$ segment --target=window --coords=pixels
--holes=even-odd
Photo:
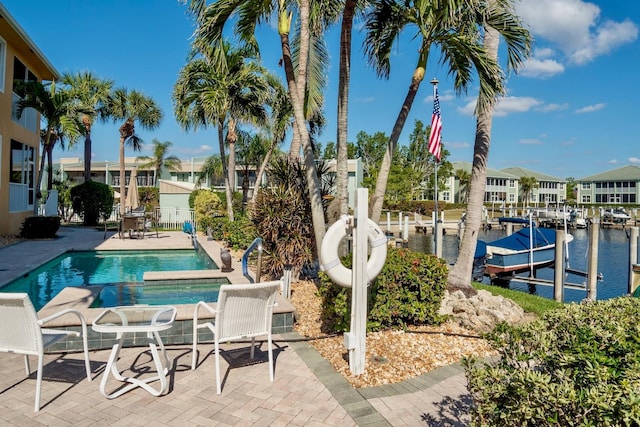
[[[591,196],[589,195],[583,195],[582,198],[582,203],[591,203]]]
[[[31,108],[26,108],[23,112],[20,118],[14,115],[13,120],[14,122],[35,133],[38,133],[37,112]],[[33,81],[37,80],[36,76],[16,57],[14,58],[13,75],[13,80]],[[21,98],[14,92],[13,93],[12,107],[15,112],[15,106]]]
[[[5,75],[6,63],[6,43],[4,39],[0,38],[0,92],[4,92]]]
[[[35,197],[35,148],[11,139],[10,174],[10,211],[24,211],[33,208]]]
[[[442,195],[442,201],[449,202],[450,200],[450,193],[447,191],[445,191],[441,193]]]

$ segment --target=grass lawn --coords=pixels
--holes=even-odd
[[[522,307],[525,312],[532,312],[539,316],[543,314],[547,311],[562,307],[564,304],[545,298],[520,291],[508,289],[497,286],[483,284],[475,282],[472,284],[476,290],[486,290],[494,295],[500,295],[506,298],[509,298]]]

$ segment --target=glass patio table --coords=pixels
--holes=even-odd
[[[109,399],[115,398],[136,387],[141,387],[153,395],[158,396],[165,392],[168,384],[166,376],[169,369],[169,360],[159,332],[172,328],[176,315],[176,308],[172,306],[135,305],[131,306],[116,307],[105,309],[93,322],[92,329],[97,332],[104,333],[116,333],[116,341],[113,346],[101,381],[100,388],[101,393]],[[120,351],[126,334],[145,334],[151,352],[156,369],[157,375],[144,379],[123,376],[117,365]],[[111,393],[106,393],[106,385],[110,374],[118,381],[131,383]],[[160,380],[159,388],[152,387],[149,383]],[[162,354],[162,360],[158,351],[158,346]],[[139,337],[134,336],[134,343]]]

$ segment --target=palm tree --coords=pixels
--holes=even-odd
[[[358,0],[345,0],[343,9],[340,36],[339,67],[338,95],[337,110],[337,140],[336,177],[336,198],[341,216],[348,213],[348,143],[347,139],[348,133],[348,113],[351,60],[352,33],[353,21],[358,4]]]
[[[460,202],[464,203],[468,203],[468,199],[469,193],[468,191],[471,178],[471,173],[463,169],[456,169],[455,172],[455,178],[458,180],[459,184]]]
[[[491,135],[493,111],[496,98],[492,97],[482,100],[484,96],[481,91],[476,111],[477,119],[475,142],[468,201],[465,220],[465,228],[461,240],[457,259],[448,276],[448,286],[452,288],[461,288],[471,292],[470,278],[472,274],[473,262],[477,241],[477,237],[482,221],[482,210],[484,198],[489,150],[491,139]],[[497,61],[499,40],[501,34],[506,43],[508,56],[507,68],[516,70],[520,67],[530,51],[530,33],[523,27],[519,18],[514,14],[511,0],[489,0],[488,5],[493,13],[488,14],[487,20],[481,24],[485,27],[484,46],[488,56]]]
[[[84,154],[84,178],[85,182],[91,179],[91,166],[92,150],[91,129],[96,119],[104,120],[104,107],[113,86],[113,80],[107,79],[101,79],[89,71],[73,73],[64,73],[61,81],[68,86],[68,91],[84,112],[80,115],[85,129]]]
[[[169,150],[173,143],[169,141],[161,142],[158,139],[154,138],[152,142],[153,144],[153,156],[138,156],[135,160],[145,162],[139,166],[145,168],[153,168],[154,172],[154,180],[155,186],[158,186],[158,179],[162,170],[166,168],[171,171],[176,171],[181,170],[181,161],[176,155],[167,155]]]
[[[370,208],[370,216],[375,222],[380,216],[392,159],[396,145],[424,76],[431,47],[434,45],[440,49],[443,63],[449,67],[449,74],[453,75],[455,89],[458,94],[467,90],[468,86],[474,81],[473,68],[478,71],[478,81],[482,95],[479,99],[479,107],[484,108],[489,100],[503,91],[503,83],[501,71],[495,59],[488,57],[479,42],[480,32],[478,24],[482,24],[484,16],[493,11],[483,9],[484,1],[476,0],[452,0],[444,2],[434,2],[430,0],[420,0],[397,2],[390,0],[383,0],[375,3],[372,9],[367,13],[366,22],[367,33],[364,48],[370,63],[374,66],[379,76],[388,77],[390,70],[390,59],[394,47],[394,43],[405,29],[414,27],[416,33],[415,37],[420,41],[417,63],[404,101],[392,130],[377,180]]]
[[[518,179],[520,190],[521,188],[522,194],[523,212],[524,212],[528,203],[530,199],[530,196],[533,190],[539,187],[538,181],[535,177],[531,176],[524,176]]]
[[[46,157],[49,171],[48,175],[47,190],[51,190],[53,186],[53,164],[52,153],[57,142],[63,144],[66,138],[71,145],[81,136],[84,130],[82,124],[79,120],[78,111],[73,104],[71,95],[63,90],[57,90],[55,81],[46,85],[37,81],[15,81],[14,90],[21,98],[16,105],[16,116],[21,117],[25,108],[32,108],[39,112],[44,123],[44,127],[41,138],[43,148],[40,160],[40,164],[35,185],[37,195],[40,199],[40,190]],[[37,203],[34,210],[37,215]]]
[[[204,182],[213,182],[218,178],[224,176],[224,171],[221,157],[218,155],[212,155],[207,158],[204,163],[199,173],[196,181],[196,185],[200,186]]]
[[[196,39],[205,44],[220,42],[226,24],[237,17],[236,32],[242,40],[252,45],[256,46],[255,31],[258,24],[267,21],[273,13],[277,13],[278,30],[282,52],[282,64],[284,68],[290,98],[295,118],[295,130],[299,133],[304,154],[306,184],[312,211],[312,220],[317,247],[320,247],[325,231],[325,222],[320,180],[318,176],[311,136],[306,120],[304,95],[307,84],[306,66],[308,62],[309,44],[311,39],[310,22],[310,0],[301,0],[297,2],[289,2],[285,0],[258,2],[247,0],[237,0],[215,2],[206,7],[202,4],[205,0],[191,0],[190,8],[197,11],[198,27],[196,31]],[[299,21],[300,47],[297,71],[294,65],[289,37],[294,10]]]
[[[212,125],[217,125],[220,153],[225,173],[225,185],[228,217],[232,222],[234,218],[232,201],[235,184],[235,143],[237,138],[236,127],[238,122],[262,123],[266,121],[265,105],[268,94],[268,85],[264,77],[266,71],[255,60],[254,50],[247,46],[236,48],[225,42],[215,45],[206,46],[202,44],[196,44],[196,55],[181,71],[174,87],[173,98],[177,120],[185,130]],[[229,147],[228,165],[225,153],[225,141]],[[224,133],[225,127],[227,131],[225,140]]]
[[[144,129],[153,130],[159,126],[162,118],[162,112],[153,99],[137,91],[124,88],[117,88],[109,97],[105,106],[105,117],[109,118],[115,123],[124,121],[119,128],[120,140],[119,138],[120,182],[120,193],[124,198],[125,192],[125,145],[129,145],[136,151],[140,151],[141,147],[142,141],[135,133],[135,125],[137,121]],[[125,214],[125,203],[120,203],[120,213]]]

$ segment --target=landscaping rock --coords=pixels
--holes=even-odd
[[[522,323],[526,318],[524,310],[518,305],[511,300],[500,296],[494,296],[490,292],[483,290],[478,291],[477,294],[467,297],[462,291],[458,290],[451,293],[446,290],[438,313],[451,316],[452,320],[465,327],[481,333],[485,333],[490,331],[499,323],[504,321],[512,324]]]

